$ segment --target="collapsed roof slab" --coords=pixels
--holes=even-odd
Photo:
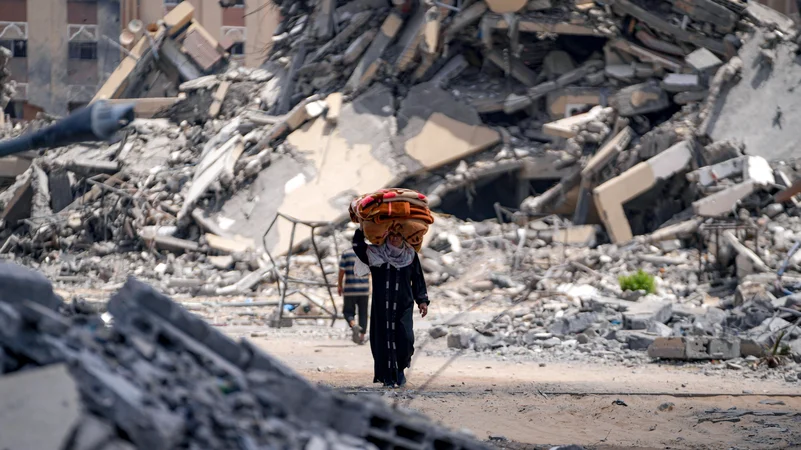
[[[394,97],[389,89],[381,85],[376,85],[350,103],[342,106],[335,127],[322,116],[308,122],[287,137],[287,142],[304,161],[282,157],[263,170],[254,182],[231,197],[211,216],[227,233],[245,236],[261,247],[262,238],[277,212],[306,221],[336,222],[347,219],[347,207],[354,196],[397,184],[409,174],[434,168],[468,156],[500,141],[500,133],[481,125],[479,116],[467,106],[458,102],[446,92],[428,85],[413,88],[399,112],[396,126]],[[267,249],[274,255],[285,253],[289,249],[292,224],[280,219],[267,237]],[[307,231],[295,237],[295,244],[308,238]],[[396,128],[401,130],[400,136],[392,136]]]
[[[797,155],[797,125],[801,120],[801,101],[797,92],[799,79],[801,79],[801,67],[793,50],[793,44],[779,43],[775,49],[776,57],[771,67],[759,63],[761,56],[761,44],[765,42],[763,32],[758,29],[751,38],[745,42],[739,53],[743,63],[739,82],[728,89],[724,88],[716,103],[710,109],[709,126],[705,129],[712,141],[735,139],[743,142],[749,155],[761,156],[769,160],[791,159]]]

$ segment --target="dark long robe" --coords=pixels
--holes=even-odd
[[[404,370],[409,367],[414,350],[413,315],[416,304],[429,303],[423,272],[418,256],[415,254],[413,261],[409,266],[398,269],[386,263],[379,266],[370,266],[372,281],[372,299],[370,321],[370,342],[374,363],[374,383],[382,383],[388,386],[405,384]],[[353,249],[359,259],[369,266],[367,251],[368,245],[361,230],[357,230],[353,239]]]

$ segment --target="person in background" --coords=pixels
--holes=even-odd
[[[354,266],[357,260],[356,254],[351,248],[341,255],[339,266],[338,287],[338,294],[343,297],[344,306],[343,310],[343,314],[352,331],[352,338],[353,342],[360,345],[365,343],[365,335],[367,327],[368,313],[368,303],[370,291],[370,283],[369,275],[360,276],[354,275]],[[358,314],[358,324],[355,322],[356,314]]]
[[[353,269],[356,275],[370,273],[373,284],[370,331],[370,341],[374,364],[374,383],[382,383],[387,387],[397,387],[406,385],[404,370],[410,366],[414,348],[413,311],[416,302],[422,318],[427,316],[429,300],[422,268],[416,252],[398,233],[390,233],[383,245],[367,245],[363,231],[360,229],[355,232],[353,239],[353,249],[359,260]]]

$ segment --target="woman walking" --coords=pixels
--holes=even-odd
[[[429,301],[421,264],[414,249],[397,233],[390,234],[382,245],[370,245],[366,243],[363,231],[360,229],[355,232],[353,239],[353,249],[359,260],[354,268],[357,275],[371,274],[373,287],[370,320],[370,342],[374,363],[374,383],[383,383],[384,386],[395,387],[403,386],[406,382],[404,370],[410,366],[412,355],[414,351],[413,310],[416,302],[422,318],[427,315]]]

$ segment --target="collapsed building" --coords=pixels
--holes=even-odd
[[[679,339],[671,355],[719,357],[724,346],[727,358],[761,356],[783,331],[799,347],[796,330],[788,330],[799,311],[793,288],[799,268],[796,171],[792,150],[796,67],[797,29],[793,21],[764,5],[734,1],[591,2],[550,0],[433,2],[366,0],[275,3],[283,17],[265,65],[254,70],[228,62],[224,45],[210,40],[193,21],[193,7],[185,1],[152,27],[95,96],[114,102],[135,102],[139,118],[112,144],[75,145],[28,158],[0,199],[4,208],[1,255],[44,271],[64,287],[119,283],[132,272],[175,294],[210,295],[259,294],[282,315],[288,281],[319,279],[300,290],[318,308],[332,298],[326,277],[335,274],[339,239],[336,225],[347,221],[347,205],[354,196],[388,186],[411,187],[427,194],[438,217],[422,251],[429,280],[450,298],[465,303],[488,295],[512,303],[528,284],[543,295],[558,292],[567,299],[516,310],[503,324],[452,332],[451,345],[481,349],[573,346],[643,350],[660,339]],[[454,290],[449,286],[477,256],[462,249],[477,247],[503,248],[509,260],[504,272]],[[621,289],[615,277],[641,267],[666,279],[658,294],[635,295]],[[270,312],[253,314],[255,323],[285,324]],[[315,227],[320,243],[295,233],[303,224]],[[739,335],[756,343],[743,353]],[[601,287],[574,291],[571,285],[596,284]],[[304,275],[288,276],[290,266]]]

